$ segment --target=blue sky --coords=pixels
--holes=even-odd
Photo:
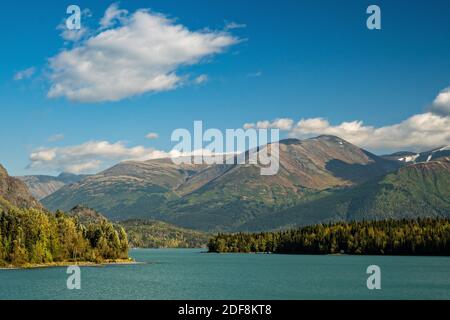
[[[139,157],[148,150],[169,151],[173,145],[169,137],[175,128],[192,128],[194,120],[203,120],[205,126],[211,128],[241,128],[245,123],[258,127],[278,119],[292,120],[282,128],[282,136],[306,137],[320,133],[337,134],[354,143],[379,153],[402,149],[420,150],[450,142],[450,93],[446,88],[450,87],[450,1],[309,1],[291,0],[265,1],[247,0],[243,1],[205,0],[122,1],[114,8],[129,11],[105,29],[99,29],[99,22],[112,1],[18,1],[1,4],[0,31],[2,46],[0,53],[0,105],[2,117],[1,125],[0,162],[14,175],[44,173],[55,174],[61,171],[94,172],[125,158]],[[92,57],[86,42],[108,31],[115,31],[128,26],[133,33],[132,20],[138,9],[151,9],[142,13],[152,17],[165,16],[163,24],[181,26],[191,35],[204,37],[205,54],[193,59],[187,57],[192,46],[180,47],[178,56],[187,63],[172,62],[163,69],[148,57],[132,58],[126,47],[122,48],[110,58],[111,65],[102,70],[106,79],[114,78],[111,95],[134,83],[133,72],[137,70],[150,70],[138,76],[153,77],[155,72],[180,77],[168,90],[148,90],[136,95],[125,88],[121,97],[108,100],[109,91],[98,93],[100,82],[90,91],[95,92],[94,98],[81,98],[74,83],[74,72],[67,67],[61,53],[84,47],[83,59]],[[66,16],[66,7],[74,3],[91,14],[82,17],[82,25],[90,30],[84,38],[70,44],[60,36],[64,29],[57,28]],[[366,9],[372,3],[381,7],[382,30],[366,29]],[[123,79],[114,61],[118,58],[129,59],[131,78]],[[49,93],[55,84],[64,84],[64,90],[50,98]],[[225,39],[219,47],[206,36]],[[145,139],[149,132],[158,133],[159,139]],[[165,46],[166,34],[162,33],[160,45]],[[154,31],[147,27],[149,40]],[[103,48],[106,55],[112,52],[111,48]],[[58,63],[59,69],[51,64],[52,59]],[[114,46],[114,37],[107,45]],[[195,79],[203,79],[202,83],[196,83]]]

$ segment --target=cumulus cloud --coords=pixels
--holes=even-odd
[[[107,165],[111,164],[111,161],[137,160],[142,161],[152,159],[169,157],[168,153],[151,148],[147,148],[143,146],[127,147],[124,142],[111,143],[107,141],[89,141],[82,144],[64,147],[46,148],[41,148],[34,151],[30,154],[30,163],[28,168],[33,169],[44,169],[59,172],[63,172],[80,173],[99,169]]]
[[[31,78],[34,74],[36,70],[35,67],[31,67],[24,70],[17,72],[14,76],[14,80],[17,81],[23,80]]]
[[[430,111],[439,115],[443,115],[450,116],[450,87],[441,91],[435,99],[431,107],[430,106]]]
[[[151,140],[156,139],[160,138],[159,137],[159,135],[157,133],[151,132],[147,134],[146,137],[146,138]]]
[[[119,22],[124,23],[126,20],[126,16],[128,15],[128,11],[124,9],[119,9],[118,3],[114,3],[108,7],[99,23],[100,27],[100,29],[104,29],[112,27],[114,24]]]
[[[60,35],[64,40],[72,42],[77,42],[87,35],[88,31],[88,29],[82,27],[81,29],[76,30],[72,30],[65,28],[65,25],[60,34]]]
[[[285,118],[281,118],[271,121],[266,120],[262,121],[258,121],[255,125],[255,123],[247,123],[243,125],[244,129],[248,129],[252,128],[259,129],[278,129],[283,131],[287,131],[291,130],[294,123],[295,122],[291,119]]]
[[[152,93],[170,90],[182,85],[184,77],[176,73],[180,67],[197,64],[214,55],[221,53],[227,48],[239,42],[237,38],[224,31],[192,31],[160,14],[154,13],[148,10],[139,10],[131,14],[119,9],[117,5],[112,5],[106,12],[100,23],[101,30],[81,42],[72,49],[65,49],[49,60],[51,86],[48,92],[49,98],[64,97],[73,101],[88,102],[116,101],[126,98],[147,93]]]
[[[82,163],[68,164],[65,166],[63,172],[73,173],[75,174],[79,174],[87,172],[92,172],[98,170],[102,163],[100,160],[94,160],[90,161],[86,161]]]
[[[377,127],[365,125],[362,121],[343,122],[336,125],[332,125],[326,120],[321,118],[307,119],[300,120],[293,128],[290,133],[291,137],[305,138],[323,134],[333,135],[338,136],[354,144],[374,151],[381,150],[387,150],[394,151],[403,150],[422,151],[444,145],[450,144],[450,117],[444,117],[429,112],[415,115],[399,123],[387,126]]]
[[[90,141],[77,145],[50,148],[42,147],[31,152],[29,158],[30,162],[27,168],[34,170],[46,170],[56,172],[67,172],[76,174],[85,173],[94,173],[113,165],[118,162],[123,161],[143,161],[155,159],[168,158],[176,159],[182,157],[189,157],[199,155],[207,156],[228,155],[234,155],[237,153],[215,153],[208,149],[200,149],[189,152],[181,152],[177,149],[173,149],[168,152],[142,146],[129,147],[123,142],[111,143],[107,141]]]
[[[325,118],[314,118],[302,119],[294,124],[294,119],[276,119],[272,121],[265,120],[254,123],[246,123],[243,128],[278,128],[287,132],[288,137],[304,139],[320,135],[332,135],[337,136],[359,146],[375,152],[397,151],[402,150],[421,151],[447,145],[450,145],[450,87],[439,93],[428,112],[414,115],[398,123],[378,127],[364,124],[364,122],[359,120],[351,121],[347,121],[337,124],[332,124]]]

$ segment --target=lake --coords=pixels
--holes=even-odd
[[[207,254],[201,249],[132,249],[129,254],[137,261],[146,263],[131,265],[114,265],[102,267],[81,267],[81,290],[68,290],[66,284],[67,279],[66,268],[50,268],[26,270],[0,270],[0,299],[450,299],[450,257],[331,256],[240,254]],[[381,269],[381,290],[368,290],[366,284],[367,277],[366,270],[369,265],[378,265]]]

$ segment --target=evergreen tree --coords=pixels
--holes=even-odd
[[[209,252],[263,252],[309,254],[333,254],[337,253],[358,254],[370,254],[377,255],[384,254],[407,255],[450,255],[450,220],[442,218],[427,218],[414,220],[390,220],[378,221],[339,223],[324,225],[309,226],[298,229],[284,231],[249,234],[219,234],[208,242]]]

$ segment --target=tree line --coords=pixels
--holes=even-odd
[[[349,222],[344,222],[314,225],[290,230],[273,232],[253,233],[219,234],[210,240],[208,246],[210,252],[229,253],[271,253],[294,254],[323,254],[386,255],[450,255],[450,220],[446,218],[423,218],[411,220],[392,220]]]
[[[0,266],[23,266],[29,264],[43,264],[57,262],[75,262],[88,261],[97,263],[109,260],[128,259],[128,242],[126,233],[122,227],[116,226],[105,220],[99,223],[82,224],[77,218],[69,216],[59,211],[54,214],[38,209],[32,209],[18,208],[11,205],[5,200],[0,197]]]

